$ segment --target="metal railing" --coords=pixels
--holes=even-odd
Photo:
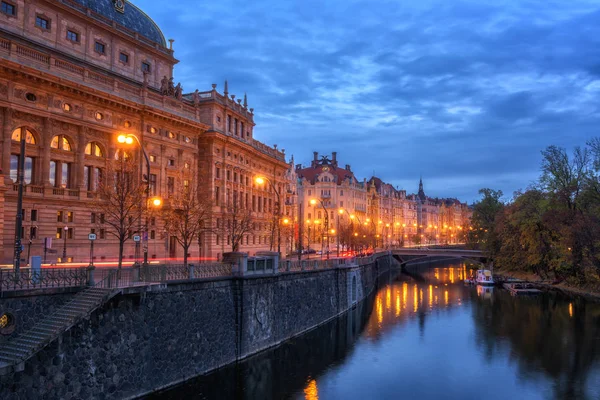
[[[0,269],[0,291],[45,288],[72,287],[82,287],[87,285],[88,281],[87,268],[46,268],[33,270],[30,268],[21,268],[18,273],[11,269]]]

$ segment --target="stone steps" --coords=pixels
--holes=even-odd
[[[111,297],[115,295],[119,290],[114,291],[105,289],[95,288],[89,288],[77,294],[73,299],[62,306],[53,313],[40,321],[27,331],[11,339],[0,346],[0,373],[6,373],[10,372],[10,367],[22,362],[26,360],[38,351],[57,338],[59,334],[72,326],[80,319],[88,315]]]

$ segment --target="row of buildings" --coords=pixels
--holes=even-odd
[[[348,163],[342,167],[338,164],[337,153],[319,158],[319,154],[315,152],[310,166],[295,165],[288,171],[289,187],[286,199],[286,216],[298,226],[288,240],[291,250],[300,245],[300,236],[305,249],[312,242],[313,247],[324,247],[322,251],[354,248],[408,246],[434,244],[454,244],[464,242],[466,231],[470,229],[471,209],[467,204],[453,198],[434,198],[426,196],[421,179],[417,193],[410,194],[376,177],[357,179]]]
[[[337,231],[313,229],[323,241],[348,243],[341,236],[344,227],[354,235],[354,241],[385,238],[371,244],[380,246],[425,240],[438,242],[458,240],[446,233],[467,226],[468,208],[455,200],[428,199],[422,191],[412,196],[377,179],[358,181],[348,167],[338,168],[335,152],[331,158],[316,159],[308,169],[287,162],[285,151],[254,139],[254,110],[248,106],[248,98],[229,93],[227,81],[219,92],[215,83],[207,90],[186,91],[172,79],[174,66],[178,63],[172,46],[152,19],[130,2],[110,0],[4,0],[0,1],[0,122],[2,129],[0,196],[0,254],[5,264],[12,262],[16,238],[21,237],[24,255],[43,255],[46,262],[89,262],[89,233],[95,234],[95,262],[114,261],[119,246],[111,210],[103,211],[99,193],[108,182],[116,182],[113,175],[126,158],[138,166],[139,185],[147,187],[140,201],[138,222],[129,225],[124,245],[125,260],[134,261],[143,251],[149,259],[180,259],[183,255],[179,233],[162,221],[162,210],[149,211],[148,195],[163,198],[162,209],[176,209],[182,202],[180,197],[192,187],[205,211],[201,227],[188,250],[191,258],[217,259],[233,248],[253,254],[264,249],[296,250],[311,225],[323,224],[327,212],[330,227],[335,219]],[[17,232],[18,172],[21,161],[25,167],[21,231]],[[135,138],[134,142],[119,142],[119,135]],[[21,139],[25,140],[25,154],[21,154]]]

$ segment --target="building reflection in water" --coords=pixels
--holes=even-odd
[[[461,306],[466,298],[465,291],[470,289],[464,286],[463,281],[465,274],[465,267],[460,264],[455,264],[450,268],[432,268],[419,272],[425,280],[417,281],[409,276],[403,275],[398,276],[376,294],[375,301],[375,313],[367,323],[365,337],[376,341],[387,329],[416,317],[421,319],[420,324],[424,324],[428,314],[434,312],[440,306],[439,299],[443,297],[443,308],[451,308]],[[408,306],[413,312],[402,313]]]

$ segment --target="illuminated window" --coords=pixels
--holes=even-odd
[[[102,113],[98,112],[96,112],[95,115],[95,119],[99,121],[104,119],[104,117]]]
[[[36,144],[36,140],[32,132],[25,128],[18,128],[13,131],[12,136],[12,140],[15,141],[20,142],[21,140],[21,135],[23,130],[27,131],[26,132],[26,143],[29,144]]]
[[[90,142],[86,145],[85,150],[85,154],[88,155],[92,155],[98,157],[104,157],[103,152],[101,148],[97,142]]]
[[[71,144],[67,138],[63,135],[58,135],[54,136],[51,142],[51,148],[66,151],[72,151],[72,147]]]
[[[64,111],[68,112],[72,111],[72,106],[68,103],[63,103],[63,106],[62,107]]]

